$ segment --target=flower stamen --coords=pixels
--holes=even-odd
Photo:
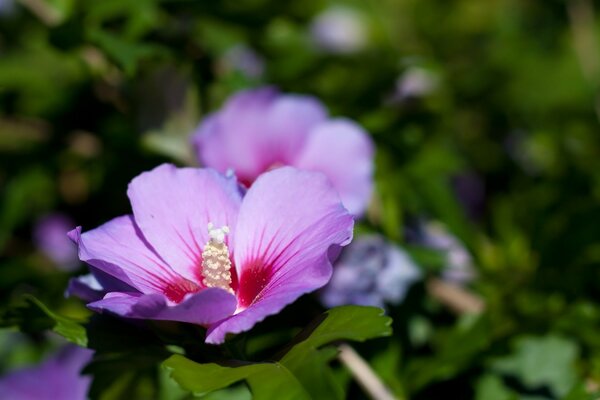
[[[202,268],[203,284],[207,287],[217,287],[233,293],[231,286],[231,262],[229,258],[229,250],[225,242],[225,237],[229,232],[229,226],[223,226],[220,228],[215,228],[214,224],[209,221],[208,226],[209,241],[204,247],[202,254]]]

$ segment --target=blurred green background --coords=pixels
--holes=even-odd
[[[152,0],[0,0],[0,307],[7,308],[28,292],[65,313],[85,313],[80,302],[62,299],[69,272],[60,270],[36,245],[34,231],[41,218],[58,211],[88,229],[130,210],[125,190],[130,178],[162,162],[195,163],[187,139],[202,117],[239,89],[272,83],[286,92],[312,94],[323,100],[333,115],[347,116],[361,123],[377,142],[377,193],[362,229],[376,230],[402,245],[416,220],[439,220],[467,246],[478,273],[470,288],[484,299],[487,308],[481,316],[456,316],[426,293],[425,284],[412,290],[404,305],[393,311],[395,338],[364,349],[364,354],[397,395],[417,399],[583,399],[600,386],[600,128],[600,5],[588,0],[365,0],[361,1],[279,0],[164,1]],[[5,332],[0,339],[0,372],[39,359],[48,339],[35,334],[16,338]],[[437,273],[434,259],[414,245],[414,255],[428,277]],[[349,395],[362,398],[358,389]]]

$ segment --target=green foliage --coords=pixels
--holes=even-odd
[[[600,168],[598,40],[600,13],[589,0],[548,1],[288,0],[189,1],[183,0],[32,0],[0,2],[0,303],[2,328],[24,333],[17,345],[9,338],[0,343],[0,372],[41,359],[55,343],[42,334],[46,329],[97,352],[86,372],[93,375],[92,398],[156,398],[167,400],[190,398],[157,367],[165,360],[185,388],[202,393],[237,383],[206,395],[206,399],[248,399],[253,394],[341,399],[366,396],[342,365],[336,362],[333,340],[361,340],[386,334],[388,320],[373,310],[347,308],[333,311],[298,336],[298,331],[322,310],[313,295],[220,347],[204,345],[204,328],[180,324],[121,321],[103,314],[83,322],[84,306],[62,296],[68,279],[85,271],[64,272],[36,246],[34,231],[38,219],[51,211],[65,213],[86,230],[131,211],[125,192],[130,179],[162,162],[195,165],[188,138],[199,122],[237,90],[264,84],[276,85],[286,92],[309,94],[321,99],[333,115],[355,119],[370,133],[376,145],[376,192],[367,216],[357,223],[356,236],[377,232],[407,249],[422,270],[425,281],[445,273],[447,253],[420,245],[418,225],[425,220],[441,223],[466,246],[476,268],[476,278],[466,288],[484,299],[486,311],[480,316],[454,316],[422,283],[412,288],[403,304],[385,310],[393,320],[394,336],[357,345],[357,349],[398,397],[417,400],[438,398],[591,400],[600,384],[600,307],[596,299],[600,286]],[[332,53],[319,48],[311,34],[311,24],[321,11],[340,5],[357,11],[368,35],[364,47],[354,52]],[[411,97],[397,96],[399,82],[413,69],[424,71],[436,81],[430,90]],[[262,73],[248,74],[231,60],[232,48],[251,49],[264,64]]]
[[[573,386],[576,380],[575,362],[578,355],[578,349],[576,344],[570,340],[557,336],[547,336],[542,338],[530,337],[522,337],[515,342],[513,354],[497,360],[492,363],[492,369],[501,373],[514,375],[527,387],[531,389],[548,386],[556,396],[565,396]]]
[[[29,333],[40,332],[47,329],[51,330],[72,342],[83,347],[87,346],[88,340],[87,334],[82,322],[66,317],[57,314],[52,311],[40,301],[32,296],[25,296],[22,304],[3,312],[0,318],[0,327],[18,327],[21,331]]]
[[[272,398],[299,399],[324,398],[344,399],[343,389],[336,383],[334,376],[327,363],[336,355],[336,350],[331,348],[319,349],[323,346],[334,341],[343,340],[362,341],[391,334],[390,319],[382,315],[381,310],[373,307],[345,306],[329,310],[325,315],[314,322],[313,326],[300,333],[294,341],[292,346],[278,361],[251,363],[237,362],[200,364],[180,355],[172,355],[163,365],[171,371],[171,377],[184,388],[198,394],[205,394],[228,386],[241,380],[247,381],[255,399],[268,399]]]

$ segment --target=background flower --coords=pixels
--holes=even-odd
[[[67,216],[63,214],[55,213],[44,216],[40,219],[35,226],[33,234],[34,241],[39,250],[51,260],[57,268],[66,271],[72,271],[78,268],[80,264],[77,255],[77,249],[69,239],[66,234],[75,227],[75,223]]]
[[[471,255],[465,247],[457,238],[447,231],[445,227],[439,223],[433,222],[428,222],[421,225],[420,239],[419,240],[422,245],[438,250],[444,253],[445,261],[444,269],[442,271],[442,278],[450,282],[461,284],[468,284],[475,276],[475,271]]]
[[[342,253],[339,260],[334,264],[334,271],[331,281],[321,292],[321,300],[326,307],[333,307],[348,304],[367,305],[385,308],[385,304],[396,305],[402,301],[411,285],[421,277],[420,270],[402,249],[386,240],[383,236],[373,235],[356,238]]]
[[[84,400],[88,398],[87,394],[91,381],[90,377],[81,375],[81,370],[92,357],[93,351],[72,345],[66,345],[38,365],[12,371],[0,378],[0,398],[8,400],[35,400],[50,399],[73,400]]]
[[[357,52],[363,49],[368,41],[368,34],[366,25],[359,11],[350,7],[334,6],[323,11],[315,17],[310,26],[310,34],[314,44],[321,50],[327,52],[344,54]]]
[[[355,215],[361,215],[366,208],[373,189],[373,162],[374,150],[372,142],[367,133],[356,123],[344,118],[328,118],[326,109],[317,99],[307,96],[281,94],[271,87],[238,92],[228,100],[220,110],[205,118],[194,135],[193,140],[200,162],[223,173],[232,169],[245,186],[250,186],[261,173],[283,165],[290,165],[302,169],[325,173],[339,193],[346,208]]]

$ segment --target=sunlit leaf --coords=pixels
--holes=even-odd
[[[576,379],[574,364],[579,352],[577,345],[571,340],[555,335],[549,335],[544,337],[521,337],[515,343],[513,354],[497,360],[491,364],[496,371],[516,377],[527,387],[531,389],[547,386],[558,396],[565,396],[574,384]]]
[[[70,341],[83,347],[87,346],[88,340],[85,328],[80,321],[59,315],[52,311],[40,301],[34,297],[28,295],[24,297],[24,303],[6,311],[0,317],[0,326],[10,327],[14,326],[18,327],[25,332],[39,332],[46,329],[50,329]]]

